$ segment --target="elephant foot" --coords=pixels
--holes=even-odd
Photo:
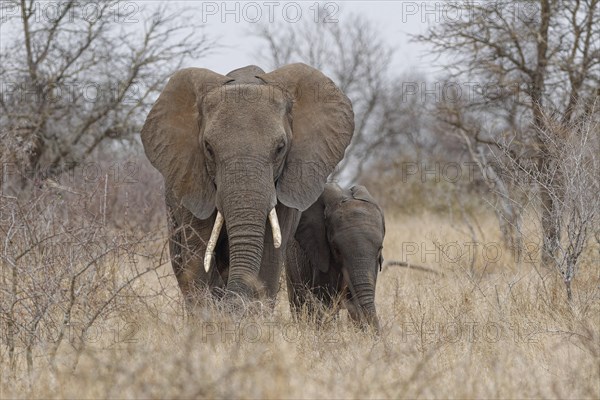
[[[253,297],[244,296],[232,291],[226,291],[222,298],[220,305],[221,310],[226,313],[231,315],[236,319],[241,319],[251,315],[259,315],[272,310],[272,308],[268,302],[260,301]]]
[[[214,287],[210,289],[212,297],[216,300],[219,301],[220,301],[224,298],[227,292],[223,287]]]
[[[363,332],[368,333],[372,333],[376,336],[379,336],[381,329],[379,319],[375,312],[371,312],[365,311],[356,306],[351,302],[346,302],[345,307],[347,308],[349,316],[354,326],[359,329]]]
[[[359,319],[361,320],[352,319],[353,325],[358,329],[364,333],[371,334],[375,337],[379,337],[381,333],[381,329],[379,321],[377,317],[373,319]]]

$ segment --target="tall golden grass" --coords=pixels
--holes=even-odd
[[[308,315],[295,322],[289,312],[283,284],[274,313],[254,313],[238,320],[212,306],[192,320],[186,316],[170,265],[164,261],[164,241],[146,242],[133,254],[119,254],[101,261],[116,272],[117,286],[140,271],[151,271],[132,281],[126,291],[120,292],[109,312],[103,313],[80,341],[67,337],[52,361],[47,354],[56,337],[39,337],[33,352],[32,368],[28,373],[26,355],[17,345],[14,363],[9,370],[6,342],[2,342],[0,398],[500,398],[600,398],[600,284],[597,249],[588,249],[575,282],[573,302],[567,302],[561,280],[538,269],[536,255],[518,261],[502,246],[494,217],[482,217],[478,228],[480,244],[474,245],[466,227],[437,215],[406,216],[388,215],[383,257],[429,266],[441,274],[387,266],[379,275],[376,302],[383,328],[381,338],[354,329],[343,309],[338,319],[318,328]],[[75,318],[66,333],[77,337],[77,319]]]

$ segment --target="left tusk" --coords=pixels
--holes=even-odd
[[[206,272],[209,272],[211,264],[214,251],[224,220],[222,215],[218,210],[212,232],[205,251],[204,266]]]
[[[268,217],[272,230],[274,247],[278,249],[281,245],[282,240],[280,228],[277,215],[276,213],[275,206],[269,213]]]

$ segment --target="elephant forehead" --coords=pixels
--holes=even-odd
[[[258,114],[267,115],[278,115],[282,114],[286,111],[287,101],[285,94],[274,86],[254,84],[236,84],[235,83],[222,86],[209,92],[205,98],[203,106],[207,116],[225,114],[230,117],[237,116],[241,118],[248,117]]]
[[[342,203],[332,214],[330,218],[340,229],[350,228],[358,226],[366,227],[367,226],[382,229],[382,220],[379,211],[375,205],[361,201],[354,201],[350,200]]]

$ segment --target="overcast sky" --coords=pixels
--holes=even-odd
[[[287,1],[223,2],[192,1],[185,4],[194,4],[209,33],[215,37],[221,37],[219,43],[225,46],[209,57],[201,60],[202,66],[223,73],[247,64],[260,63],[257,50],[266,43],[249,34],[256,22],[285,21],[291,24],[296,20],[307,18],[311,20],[315,17],[314,1]],[[424,2],[404,1],[338,1],[320,3],[325,6],[324,13],[319,17],[341,22],[352,14],[357,14],[373,22],[385,40],[396,49],[395,56],[392,63],[392,69],[399,73],[412,70],[427,73],[436,73],[440,69],[435,67],[432,55],[424,44],[410,42],[410,35],[424,32],[428,25],[426,15],[428,10],[422,7]]]

